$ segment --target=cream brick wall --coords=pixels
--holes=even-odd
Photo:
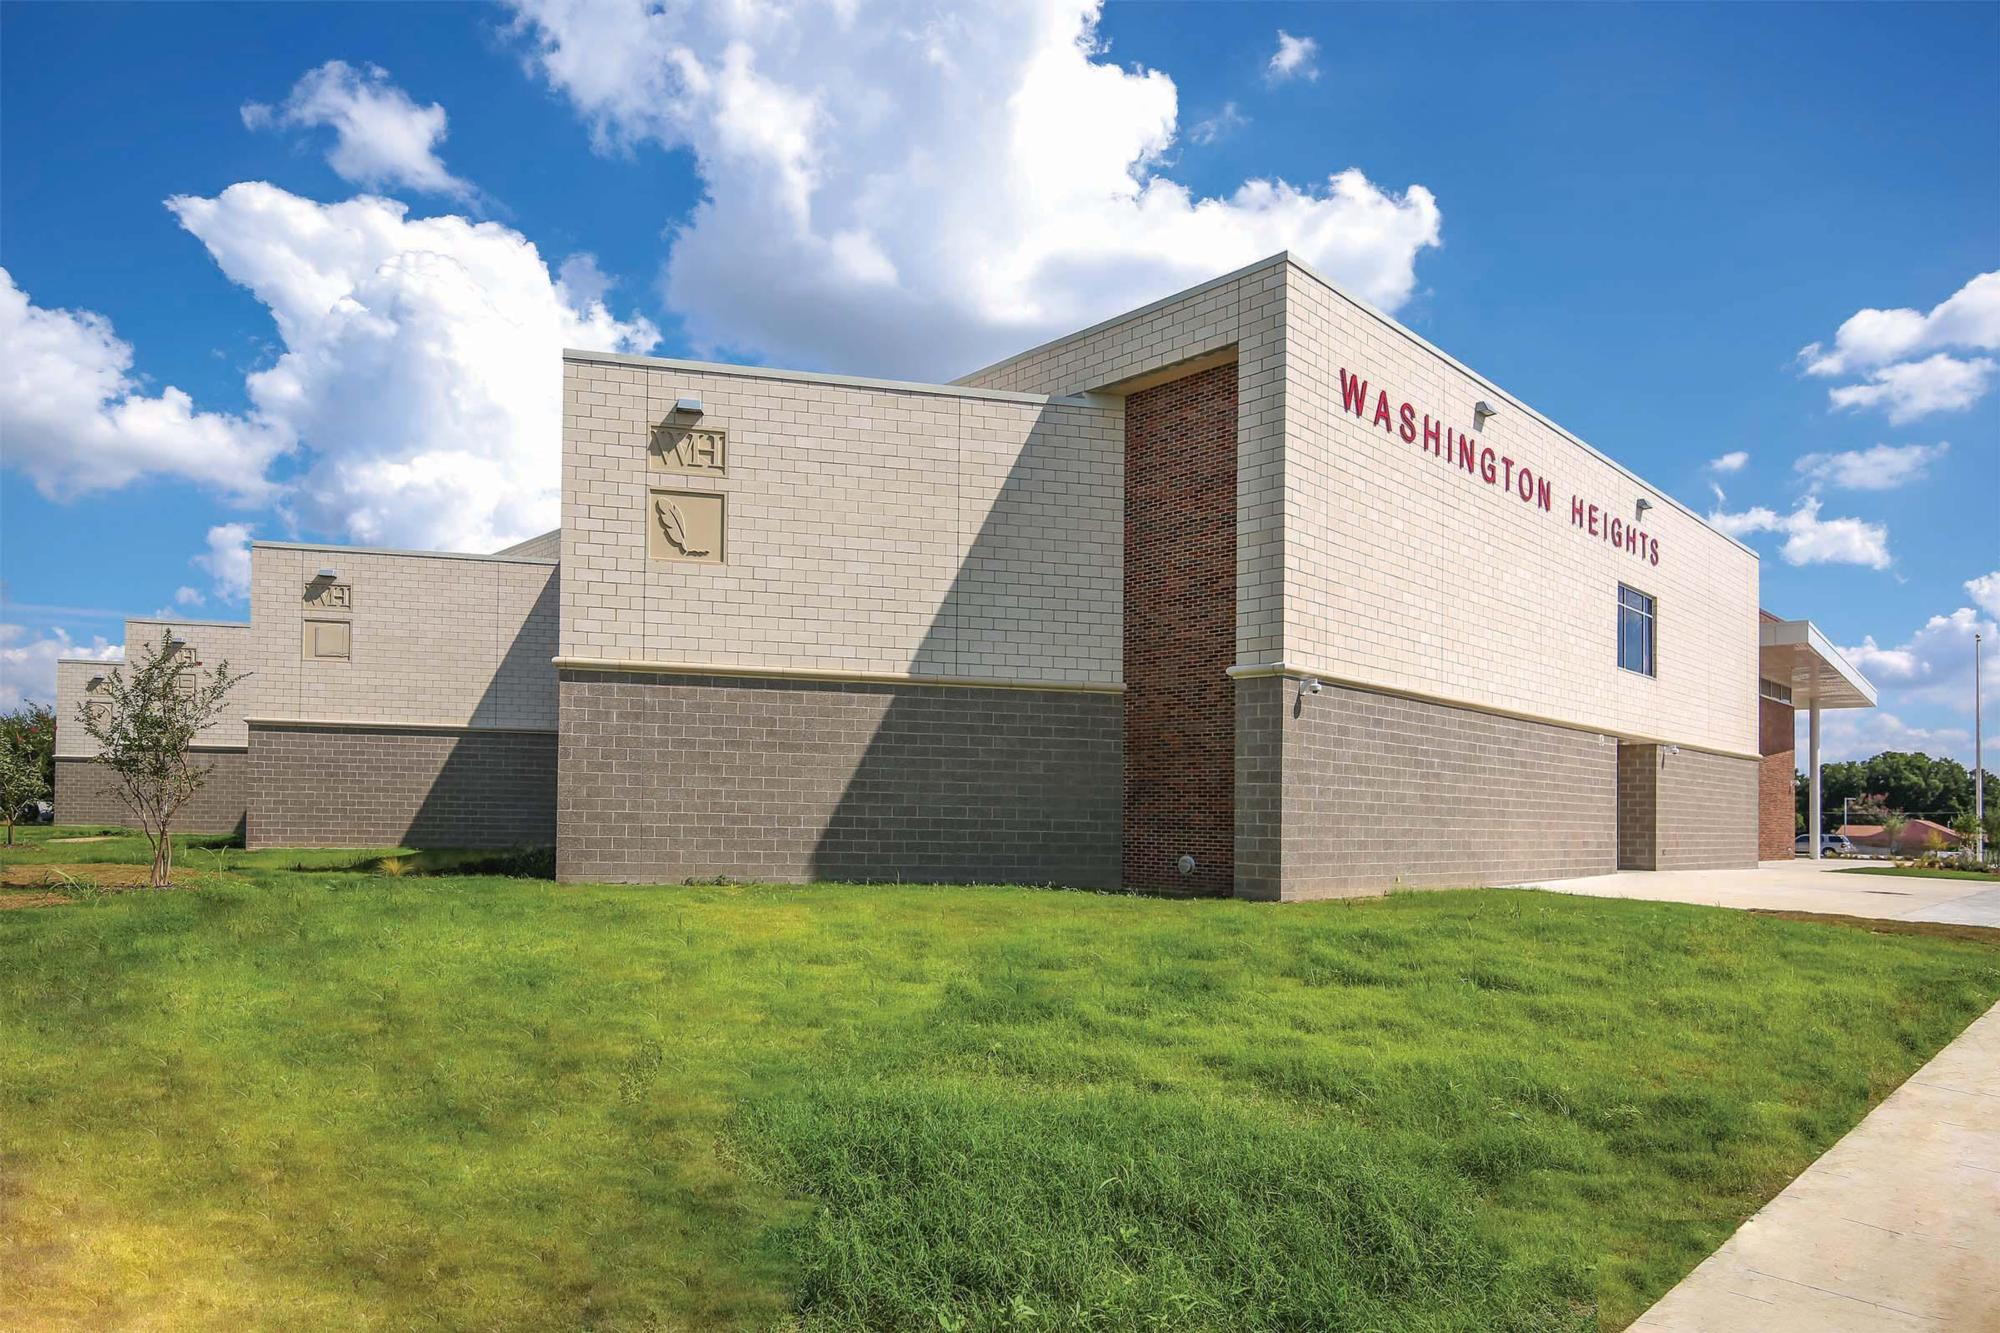
[[[137,617],[126,620],[124,643],[128,657],[135,658],[155,647],[166,632],[186,639],[200,664],[212,668],[226,660],[234,673],[252,670],[250,660],[255,650],[248,623]],[[58,661],[56,686],[57,756],[78,758],[95,757],[100,749],[75,719],[77,706],[87,695],[86,685],[92,676],[104,674],[121,664],[78,660]],[[220,717],[198,737],[198,745],[239,748],[247,744],[246,714],[249,684],[247,680],[231,694]]]
[[[1243,661],[1269,660],[1282,649],[1284,586],[1285,353],[1288,328],[1285,306],[1289,292],[1286,257],[1281,255],[962,377],[961,384],[1026,392],[1071,394],[1104,390],[1233,346],[1238,361],[1237,594],[1237,655]]]
[[[101,749],[76,719],[78,706],[87,695],[87,684],[91,677],[104,674],[118,664],[83,660],[58,660],[56,668],[56,696],[54,706],[56,724],[55,755],[60,758],[94,758]]]
[[[1437,352],[1390,319],[1347,297],[1285,254],[1279,256],[964,377],[963,384],[1041,392],[1098,392],[1234,344],[1239,358],[1239,662],[1291,662],[1347,681],[1631,735],[1752,755],[1756,753],[1757,557]],[[1484,398],[1504,408],[1477,437],[1552,482],[1554,513],[1543,513],[1340,409],[1338,370],[1343,366],[1389,388],[1394,409],[1406,400],[1471,433],[1473,403]],[[1616,585],[1622,579],[1659,599],[1659,677],[1651,680],[1616,669]],[[1643,563],[1570,526],[1571,494],[1627,517],[1642,494],[1654,502],[1643,528],[1661,541],[1661,565]]]
[[[557,565],[548,559],[478,557],[257,543],[252,548],[252,616],[255,676],[248,682],[247,714],[250,718],[551,729],[556,726]],[[345,619],[353,624],[349,661],[306,661],[303,652],[303,624],[306,619]],[[354,591],[351,614],[306,607],[304,588],[322,566],[331,566]]]
[[[932,386],[906,386],[578,353],[565,359],[562,655],[566,658],[1043,683],[1116,684],[1121,676],[1123,408],[1114,401],[1055,400]],[[728,508],[723,563],[699,564],[647,559],[646,500],[653,486],[721,493]],[[721,476],[677,474],[648,459],[650,433],[682,395],[703,400],[702,426],[727,429],[726,474]]]
[[[1282,660],[1337,678],[1617,733],[1749,755],[1757,753],[1758,563],[1755,555],[1456,365],[1392,322],[1346,297],[1305,269],[1290,271],[1286,413],[1289,441],[1285,527],[1289,536]],[[1551,482],[1550,513],[1425,451],[1420,425],[1425,411]],[[1658,599],[1657,679],[1617,668],[1615,595],[1621,581]],[[1630,521],[1642,496],[1653,503],[1640,529],[1661,547],[1658,565],[1571,525],[1572,495]],[[1388,392],[1392,413],[1409,401],[1418,412],[1418,441],[1407,444],[1398,433],[1343,409],[1338,375],[1342,367]],[[1474,432],[1473,405],[1483,398],[1501,410]]]

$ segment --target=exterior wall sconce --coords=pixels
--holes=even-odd
[[[704,412],[704,405],[699,397],[681,396],[676,398],[671,412],[671,416],[686,418],[700,418]]]
[[[335,567],[327,566],[317,569],[315,577],[321,580],[334,580],[338,578],[338,572]]]
[[[101,674],[94,674],[88,678],[85,688],[88,690],[95,690],[104,683],[106,677]]]
[[[1474,404],[1475,430],[1481,429],[1489,418],[1497,414],[1497,409],[1489,401],[1481,400]]]
[[[1636,516],[1639,521],[1643,521],[1645,514],[1654,507],[1651,501],[1642,497],[1636,502]]]

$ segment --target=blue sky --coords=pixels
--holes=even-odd
[[[537,0],[519,6],[0,6],[0,265],[7,270],[0,476],[0,702],[46,693],[55,652],[119,638],[118,616],[178,606],[184,614],[241,619],[241,542],[248,536],[480,547],[554,523],[553,348],[567,342],[929,379],[950,374],[1288,246],[1760,550],[1764,605],[1817,620],[1883,686],[1884,708],[1830,728],[1834,755],[1905,746],[1969,757],[1970,633],[2000,615],[2000,279],[1975,281],[2000,267],[2000,9],[1993,6],[1430,6],[1084,5],[808,7],[794,21]]]

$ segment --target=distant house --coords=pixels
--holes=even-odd
[[[1894,847],[1890,845],[1889,834],[1882,824],[1844,824],[1838,831],[1858,847],[1878,851],[1909,853],[1921,852],[1935,847],[1947,850],[1959,848],[1964,839],[1948,827],[1926,819],[1910,819],[1899,832]]]

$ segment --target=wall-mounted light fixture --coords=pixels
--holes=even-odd
[[[1191,875],[1197,867],[1196,859],[1191,854],[1184,854],[1178,859],[1177,867],[1179,874],[1184,877]]]
[[[1651,501],[1642,497],[1636,501],[1636,516],[1639,521],[1643,522],[1646,513],[1654,507]]]
[[[88,690],[94,690],[104,683],[107,678],[102,674],[94,674],[88,678],[85,688]]]
[[[677,397],[671,410],[672,415],[685,418],[689,417],[698,418],[704,414],[704,406],[701,398],[689,396]]]
[[[167,646],[171,649],[178,649],[186,647],[188,642],[185,638],[179,635],[170,634],[166,640]]]
[[[316,572],[315,578],[323,580],[333,580],[338,578],[338,572],[336,568],[331,566],[322,566]]]
[[[1483,428],[1487,419],[1497,414],[1497,409],[1489,401],[1481,400],[1474,404],[1475,430]]]
[[[1316,677],[1306,677],[1299,682],[1297,697],[1301,702],[1307,694],[1316,695],[1322,691],[1323,686],[1321,681]]]

